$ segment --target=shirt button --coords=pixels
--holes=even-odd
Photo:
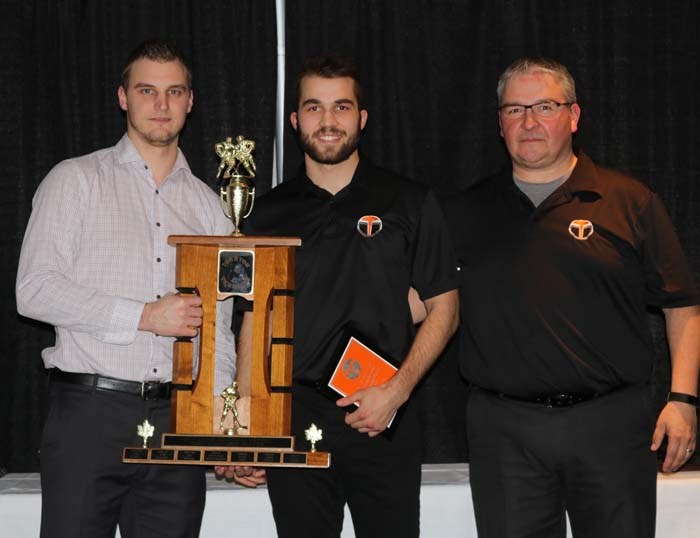
[[[159,293],[156,297],[157,299],[161,299],[161,295]]]
[[[148,165],[144,165],[144,169],[148,170]]]
[[[161,258],[159,257],[157,258],[156,259],[157,262],[161,262]]]
[[[157,188],[155,191],[155,194],[159,195],[157,194],[159,194],[159,190]]]
[[[159,227],[161,226],[161,223],[160,222],[156,222],[156,226]]]
[[[153,368],[153,373],[157,373],[158,372],[157,368]]]

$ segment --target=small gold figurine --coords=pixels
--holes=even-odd
[[[234,145],[231,137],[227,137],[225,141],[215,144],[215,149],[216,153],[221,159],[216,176],[218,179],[223,171],[223,178],[226,179],[232,177],[232,170],[237,176],[241,175],[238,169],[238,165],[243,165],[249,177],[255,177],[256,167],[252,153],[255,149],[255,142],[245,138],[239,134]]]
[[[238,391],[237,382],[233,381],[231,385],[225,388],[221,395],[224,400],[224,404],[220,424],[221,431],[231,436],[240,432],[240,430],[247,429],[247,426],[241,425],[238,416],[237,401],[240,395]],[[227,416],[230,412],[233,417],[233,428],[225,428],[224,424]]]
[[[153,436],[155,429],[153,425],[152,426],[148,420],[149,419],[145,419],[142,424],[137,425],[137,435],[143,438],[143,442],[142,447],[147,449],[147,443],[149,438]]]
[[[322,430],[317,427],[313,422],[309,428],[305,430],[305,436],[306,440],[311,442],[311,452],[316,452],[315,443],[323,439]]]

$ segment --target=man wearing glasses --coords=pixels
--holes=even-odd
[[[652,537],[655,531],[656,453],[665,437],[669,439],[662,471],[673,472],[690,459],[696,447],[697,386],[700,357],[700,299],[669,217],[658,197],[641,182],[593,163],[584,153],[572,150],[572,137],[581,114],[572,77],[563,65],[547,59],[520,59],[503,72],[498,84],[499,126],[513,165],[503,173],[478,184],[463,196],[450,201],[446,212],[453,231],[461,268],[461,370],[473,387],[467,412],[472,492],[479,537],[565,537],[565,511],[569,515],[574,536],[617,537]],[[673,370],[668,402],[655,422],[649,384],[654,362],[645,306],[664,310]]]

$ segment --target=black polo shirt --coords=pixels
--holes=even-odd
[[[254,209],[244,228],[245,234],[262,235],[299,236],[303,241],[296,254],[295,295],[294,381],[315,382],[325,376],[330,365],[338,360],[337,352],[348,329],[379,345],[382,352],[398,361],[404,360],[415,334],[407,299],[409,287],[413,286],[424,300],[457,288],[456,265],[448,232],[437,201],[431,192],[361,158],[351,182],[335,195],[315,185],[302,168],[295,179],[284,182],[256,201]]]
[[[581,152],[571,177],[536,208],[514,183],[511,170],[483,182],[446,204],[446,216],[454,238],[461,271],[461,366],[464,376],[475,385],[520,397],[530,397],[542,394],[605,392],[619,386],[648,382],[652,371],[653,353],[645,306],[680,307],[699,303],[698,293],[667,212],[656,195],[641,183],[629,177],[596,165]]]

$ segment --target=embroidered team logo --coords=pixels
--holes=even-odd
[[[568,230],[571,236],[578,240],[582,241],[586,240],[593,235],[594,231],[594,225],[588,220],[576,219],[571,221],[569,225]]]
[[[374,215],[365,215],[358,219],[356,227],[359,233],[364,237],[372,237],[378,235],[382,231],[383,223],[379,217]]]

